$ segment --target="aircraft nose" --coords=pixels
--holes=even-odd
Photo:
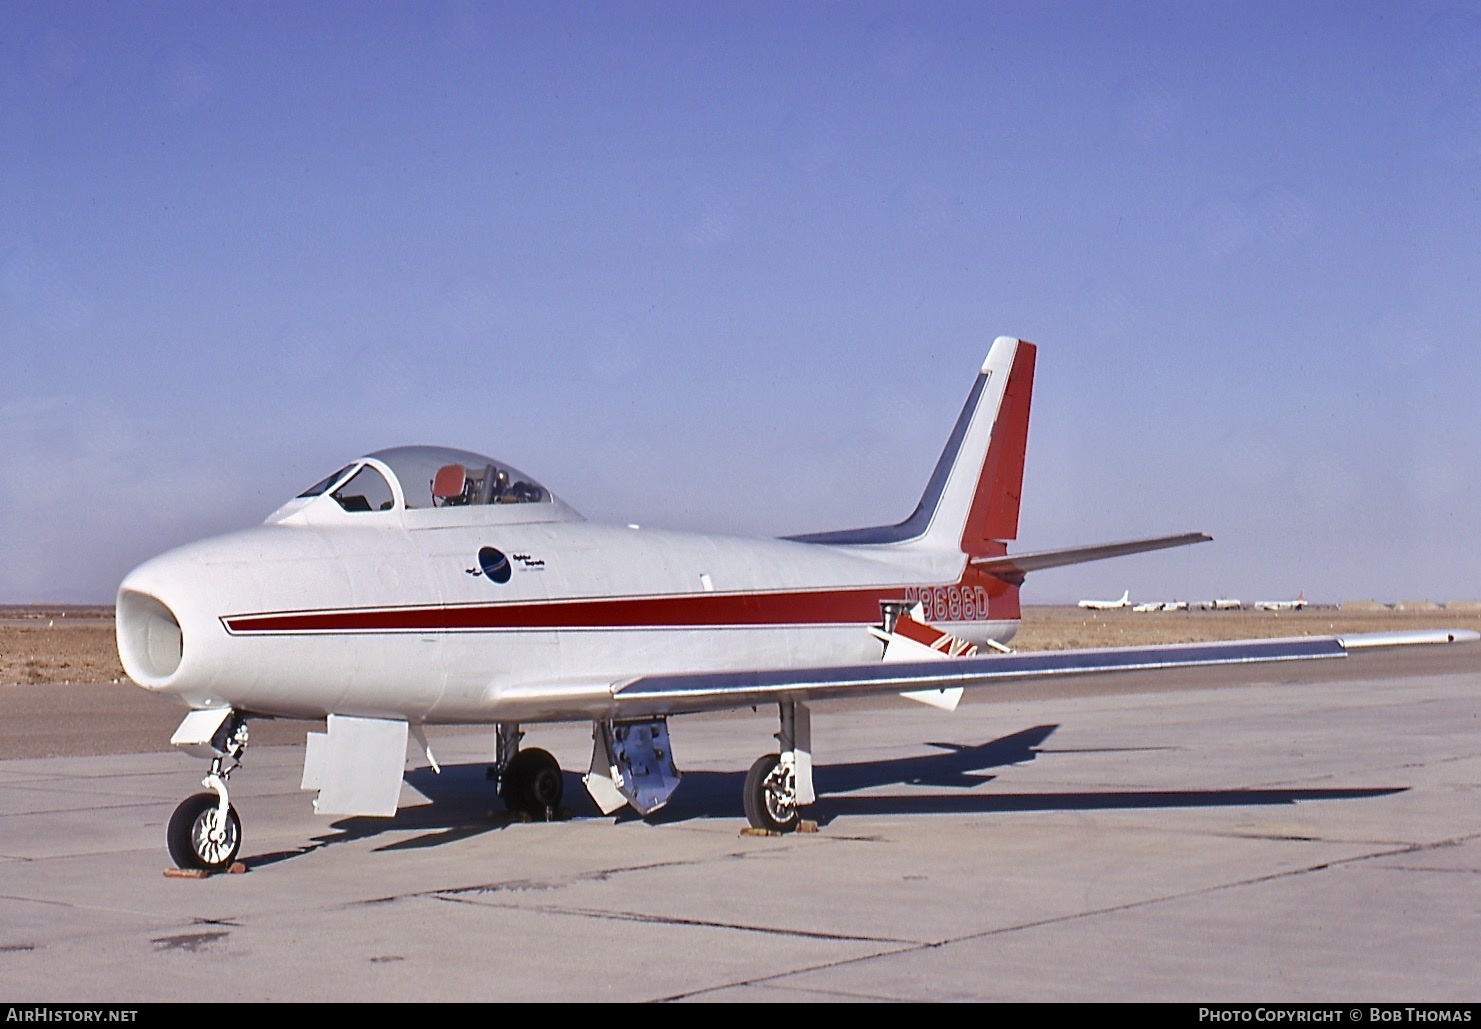
[[[116,605],[116,635],[120,660],[130,679],[144,687],[155,691],[168,689],[180,667],[186,642],[179,617],[167,601],[168,586],[157,559],[142,566],[129,575],[119,589]]]

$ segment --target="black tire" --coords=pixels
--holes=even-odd
[[[801,819],[800,809],[796,807],[782,807],[768,788],[766,781],[780,762],[779,754],[767,754],[757,759],[748,771],[743,791],[743,804],[748,821],[752,827],[772,832],[785,833],[796,829]]]
[[[240,819],[234,807],[228,806],[224,837],[213,841],[210,837],[211,824],[220,802],[216,793],[199,793],[184,800],[173,812],[167,828],[167,845],[171,857],[178,868],[211,871],[228,869],[237,857],[241,841]]]
[[[556,759],[542,748],[521,749],[508,764],[504,772],[500,793],[509,810],[542,818],[552,814],[559,807],[563,794],[563,773]]]

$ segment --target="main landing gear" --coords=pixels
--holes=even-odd
[[[773,753],[759,757],[748,770],[743,791],[743,804],[747,820],[753,828],[778,833],[791,832],[800,821],[800,807],[796,804],[795,774],[781,764],[781,755]]]
[[[779,706],[780,730],[776,733],[781,752],[764,755],[754,762],[746,776],[742,800],[747,819],[753,829],[769,833],[793,832],[801,823],[801,809],[816,800],[813,787],[810,736],[810,713],[804,704],[785,700]]]
[[[210,743],[213,753],[211,771],[201,783],[211,791],[191,795],[176,808],[167,825],[167,846],[172,859],[180,869],[213,872],[227,870],[236,859],[241,841],[241,824],[237,812],[230,804],[225,781],[238,766],[248,741],[247,721],[239,715],[232,714],[212,736]]]
[[[554,820],[563,795],[563,773],[557,761],[549,752],[539,748],[519,749],[519,743],[523,735],[517,723],[498,723],[496,740],[496,764],[490,775],[498,780],[499,795],[511,813],[534,819]]]

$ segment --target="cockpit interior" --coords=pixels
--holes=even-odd
[[[354,513],[396,510],[398,502],[408,510],[491,505],[549,503],[552,499],[550,492],[519,470],[485,456],[446,448],[415,446],[380,450],[333,473],[299,495],[300,500],[329,494],[345,512]]]

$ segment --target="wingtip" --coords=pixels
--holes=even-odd
[[[1405,630],[1386,632],[1343,634],[1337,637],[1345,649],[1354,649],[1412,645],[1466,643],[1481,640],[1481,634],[1473,630],[1459,629],[1430,629],[1426,630]]]

